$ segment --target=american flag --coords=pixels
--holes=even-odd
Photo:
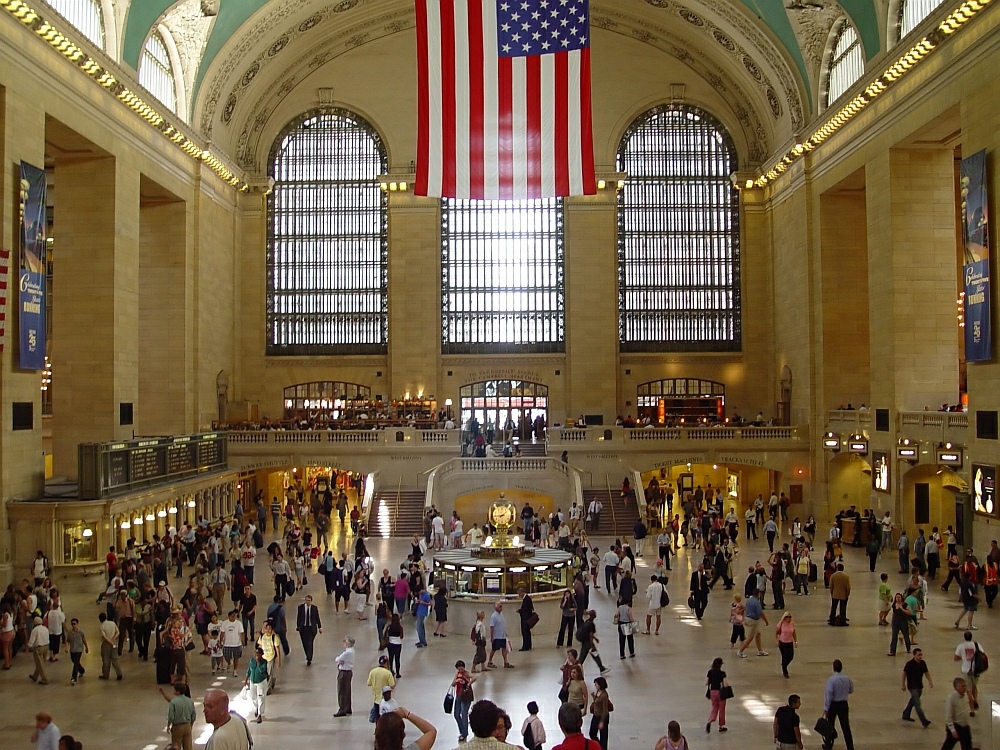
[[[0,353],[4,350],[5,334],[6,308],[7,300],[9,271],[10,251],[5,249],[0,248]]]
[[[596,194],[592,129],[589,0],[416,0],[418,63],[418,121],[416,195],[473,199],[519,199]]]

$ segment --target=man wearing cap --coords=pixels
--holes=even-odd
[[[371,670],[368,676],[367,685],[372,689],[373,708],[370,716],[370,720],[374,717],[376,720],[380,712],[379,707],[385,690],[391,690],[395,685],[395,679],[392,673],[388,668],[388,657],[384,655],[379,657],[378,665]]]
[[[43,624],[42,617],[34,617],[33,626],[27,645],[33,656],[35,667],[35,671],[28,677],[39,684],[49,684],[45,672],[44,665],[49,656],[49,631]]]
[[[355,639],[351,636],[346,636],[343,642],[345,649],[335,660],[338,668],[337,686],[338,702],[338,712],[333,716],[338,717],[352,715],[352,706],[351,683],[353,675],[355,656]]]
[[[311,666],[314,652],[314,643],[317,632],[322,634],[322,627],[318,609],[313,603],[312,595],[306,595],[304,601],[297,609],[297,624],[296,628],[299,633],[303,648],[307,661],[307,666]]]

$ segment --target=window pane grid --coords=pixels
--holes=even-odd
[[[689,106],[666,106],[648,112],[626,132],[618,153],[618,169],[630,176],[619,195],[619,254],[620,350],[626,352],[681,351],[739,351],[741,344],[739,254],[738,193],[729,176],[736,171],[735,147],[722,125],[704,112]]]
[[[140,84],[172,111],[176,111],[176,95],[174,77],[165,43],[158,32],[153,32],[145,43],[138,71]]]
[[[442,353],[519,353],[564,351],[564,236],[562,199],[554,199],[502,201],[442,200]]]
[[[941,5],[942,0],[902,0],[900,7],[900,39],[906,36],[936,9]]]
[[[856,31],[852,24],[845,20],[842,25],[831,57],[826,104],[832,103],[853,85],[864,73],[864,59],[863,50]]]
[[[333,110],[309,113],[292,124],[277,140],[270,159],[270,176],[276,181],[269,197],[267,257],[267,353],[271,355],[378,354],[387,351],[387,272],[388,226],[386,194],[379,187],[378,176],[386,172],[386,155],[380,139],[371,126],[347,111]]]
[[[101,49],[105,48],[103,17],[100,0],[48,0],[49,4],[62,16],[77,29],[85,35],[90,41]]]

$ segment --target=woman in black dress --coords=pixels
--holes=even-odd
[[[434,612],[436,621],[436,625],[433,635],[435,636],[446,637],[445,630],[447,619],[448,602],[446,588],[440,585],[436,590],[433,599]]]

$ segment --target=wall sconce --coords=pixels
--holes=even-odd
[[[172,507],[169,509],[169,513],[172,514],[176,514],[178,511],[177,507]]]
[[[167,515],[167,511],[162,509],[157,512],[157,517],[161,518],[165,518]]]
[[[155,516],[154,514],[150,512],[145,516],[145,520],[148,521],[153,521],[155,520]]]
[[[133,526],[138,526],[142,524],[143,520],[141,516],[136,518],[135,518],[132,523]]]
[[[195,508],[197,503],[193,500],[189,500],[187,504],[188,509],[189,508]]]
[[[120,529],[125,530],[126,530],[130,529],[131,525],[128,520],[126,520],[120,523]]]
[[[93,535],[93,530],[89,528],[84,528],[82,532],[83,539],[84,538],[91,538]]]

